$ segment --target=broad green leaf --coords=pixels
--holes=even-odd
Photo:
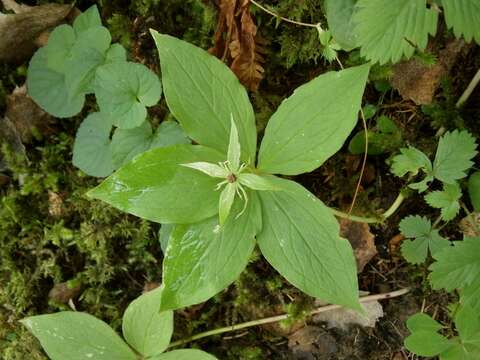
[[[424,50],[428,42],[429,35],[435,35],[437,28],[438,14],[435,10],[427,8],[426,0],[359,0],[353,19],[354,23],[361,55],[370,60],[384,64],[388,62],[395,63],[405,57],[409,58],[413,55],[416,49]]]
[[[47,65],[47,48],[40,48],[34,55],[31,60],[29,65],[27,79],[27,85],[28,93],[37,104],[44,110],[55,117],[62,118],[72,117],[80,112],[84,104],[85,96],[82,94],[69,95],[64,74],[50,69]]]
[[[476,312],[480,314],[480,281],[476,281],[469,285],[464,287],[460,292],[460,300],[462,304],[467,305],[473,308]]]
[[[101,360],[137,360],[137,356],[111,328],[104,322],[92,316],[85,313],[68,311],[52,314],[29,317],[21,320],[22,324],[26,326],[40,342],[44,350],[52,360],[84,360],[88,359]]]
[[[472,160],[477,153],[475,139],[468,131],[461,131],[455,130],[455,131],[447,133],[440,138],[433,166],[433,176],[439,180],[445,183],[451,184],[458,180],[467,176],[466,171],[471,168],[473,164]]]
[[[219,226],[223,226],[229,215],[235,198],[236,191],[237,185],[233,183],[227,183],[221,193],[219,201]]]
[[[76,38],[75,33],[72,27],[64,24],[57,27],[53,30],[49,37],[48,43],[45,48],[47,60],[48,67],[53,70],[62,74],[65,70],[65,63],[67,59],[70,55],[70,52],[75,43]]]
[[[261,214],[260,205],[255,192],[250,192],[248,205],[244,213],[240,217],[236,218],[243,206],[243,202],[239,198],[235,201],[230,215],[221,228],[217,216],[195,224],[187,225],[176,225],[171,235],[163,265],[163,282],[165,287],[162,298],[161,310],[172,310],[203,302],[207,300],[228,286],[237,279],[246,266],[255,245],[255,236],[261,228]]]
[[[394,157],[392,162],[391,169],[392,173],[400,178],[408,173],[412,175],[416,175],[421,170],[429,174],[432,170],[432,165],[430,159],[421,151],[413,147],[409,147],[400,149],[401,154]]]
[[[179,144],[190,144],[191,140],[187,136],[184,131],[178,123],[174,121],[163,121],[156,130],[155,135],[152,141],[151,147],[153,148],[160,147],[164,147]]]
[[[127,61],[127,56],[125,48],[122,45],[118,44],[112,44],[108,50],[107,51],[105,57],[105,62],[108,63],[119,61],[122,62]]]
[[[453,248],[445,248],[434,256],[437,261],[430,266],[431,273],[430,276],[430,281],[434,289],[439,289],[443,288],[450,292],[456,289],[462,288],[478,282],[480,278],[480,238],[466,238],[462,241],[456,241]]]
[[[133,301],[127,308],[123,317],[122,329],[124,337],[129,345],[141,354],[146,357],[157,355],[163,352],[167,347],[170,341],[173,331],[173,311],[160,312],[160,306],[162,294],[162,288],[158,288],[142,295]]]
[[[205,51],[191,44],[167,35],[161,34],[153,30],[151,32],[159,51],[163,85],[166,99],[169,109],[191,138],[200,144],[214,148],[226,154],[229,142],[231,115],[238,129],[242,153],[241,159],[245,162],[254,163],[256,151],[256,129],[254,113],[245,89],[239,82],[237,78],[225,64]]]
[[[162,224],[160,229],[159,232],[159,240],[162,251],[165,255],[168,244],[171,233],[173,230],[175,226],[174,224]]]
[[[353,49],[357,46],[357,35],[355,32],[353,18],[355,7],[355,0],[326,0],[325,5],[326,15],[329,28],[335,40],[344,50],[349,51]]]
[[[445,337],[433,331],[420,330],[413,333],[405,339],[404,343],[406,348],[410,351],[418,355],[430,357],[438,355],[442,353],[448,349],[452,346],[451,342]]]
[[[181,129],[178,124],[172,121],[162,122],[157,130],[153,134],[150,122],[146,121],[139,126],[131,129],[123,129],[117,128],[112,138],[112,143],[113,161],[115,169],[129,162],[136,156],[150,149],[161,147],[165,147],[178,144],[186,144],[190,143],[189,139],[185,137]]]
[[[127,129],[137,127],[145,121],[147,113],[146,106],[153,106],[159,101],[161,93],[161,86],[157,75],[141,64],[129,62],[114,62],[103,65],[97,69],[95,83],[95,94],[102,113],[104,113],[111,117],[115,125],[120,128]]]
[[[431,206],[435,208],[441,209],[441,218],[445,221],[449,221],[454,219],[458,213],[460,209],[460,205],[459,201],[462,195],[461,188],[456,182],[452,184],[444,184],[444,187],[442,191],[435,191],[428,193],[425,197],[426,202]]]
[[[457,341],[452,343],[452,347],[443,352],[440,356],[440,360],[478,360],[480,357],[480,349],[472,347],[471,345],[466,345]]]
[[[480,314],[471,307],[467,305],[462,305],[458,311],[455,316],[455,326],[463,343],[469,343],[473,345],[478,345],[480,348]]]
[[[114,168],[112,160],[112,152],[110,140],[110,134],[112,127],[111,121],[100,113],[92,113],[81,124],[77,132],[73,149],[73,164],[90,176],[105,177],[109,175],[113,172]]]
[[[412,332],[422,331],[427,331],[436,332],[443,328],[443,326],[428,315],[424,313],[417,313],[409,318],[407,321],[407,328]]]
[[[260,149],[258,166],[262,171],[274,174],[295,175],[311,171],[317,168],[339,150],[357,122],[363,94],[370,67],[366,64],[337,72],[330,72],[323,74],[306,84],[296,89],[292,96],[283,101],[278,109],[269,120]]]
[[[479,19],[480,9],[480,2],[477,0],[442,0],[442,4],[447,25],[449,28],[453,28],[454,35],[458,38],[463,36],[468,43],[473,39],[480,44],[480,23]]]
[[[203,146],[185,145],[177,145],[169,147],[153,149],[139,156],[118,170],[97,187],[88,193],[90,197],[102,200],[121,210],[146,219],[162,223],[192,223],[197,222],[217,214],[219,194],[215,189],[218,180],[205,175],[195,170],[184,167],[179,164],[204,160],[215,162],[222,160],[222,155],[212,149]]]
[[[260,175],[249,173],[241,173],[238,177],[238,181],[243,185],[251,189],[259,191],[271,190],[273,191],[282,189],[278,185],[275,180],[276,178],[270,175]]]
[[[159,355],[148,360],[217,360],[214,356],[200,350],[194,349],[182,349],[180,350],[176,350]]]
[[[418,216],[408,216],[401,221],[399,226],[401,233],[407,238],[413,239],[411,240],[404,240],[401,247],[402,254],[409,263],[418,264],[422,263],[426,260],[429,250],[433,255],[445,247],[449,246],[450,242],[439,234],[438,230],[432,228],[431,222],[427,218],[416,215]]]
[[[77,39],[70,52],[70,56],[65,63],[65,76],[67,87],[69,90],[70,94],[85,93],[94,93],[93,88],[96,70],[99,66],[104,65],[106,53],[110,46],[111,38],[109,31],[104,27],[99,26],[88,29],[77,36]]]
[[[263,229],[257,237],[258,243],[263,254],[270,264],[291,283],[307,294],[332,303],[359,310],[360,306],[358,299],[357,270],[354,256],[350,243],[339,236],[339,224],[329,209],[318,199],[300,185],[291,181],[278,179],[278,184],[282,187],[283,191],[261,191],[257,192],[262,204]]]
[[[77,17],[76,18],[73,24],[73,28],[78,36],[80,34],[86,31],[93,27],[101,26],[102,24],[100,15],[97,6],[93,5],[84,12]]]
[[[468,182],[468,191],[471,203],[473,207],[476,212],[480,212],[480,171],[477,171],[470,176]]]

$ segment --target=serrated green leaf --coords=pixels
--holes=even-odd
[[[262,208],[263,229],[257,237],[259,246],[267,261],[283,276],[292,284],[307,294],[321,299],[328,302],[359,310],[357,276],[357,268],[350,243],[339,236],[339,224],[329,209],[322,202],[300,185],[292,181],[277,179],[278,184],[282,187],[282,191],[261,191],[257,193],[261,200]]]
[[[424,313],[417,313],[409,318],[407,321],[407,328],[412,332],[422,331],[436,332],[443,328],[443,326],[428,315]]]
[[[453,28],[453,32],[457,38],[463,36],[468,43],[473,39],[480,44],[480,23],[479,19],[480,9],[480,3],[476,0],[442,0],[442,4],[445,16],[446,23],[449,28]]]
[[[473,207],[476,212],[480,212],[480,171],[477,171],[470,176],[468,182],[468,191],[471,203]]]
[[[430,220],[429,221],[426,217],[416,216],[408,216],[401,221],[399,226],[402,234],[407,238],[414,239],[412,240],[405,240],[401,245],[402,254],[409,263],[416,264],[422,263],[426,260],[429,249],[432,255],[433,255],[445,247],[449,246],[449,242],[439,234],[438,230],[432,228]]]
[[[65,80],[70,94],[84,93],[86,94],[95,92],[93,88],[96,70],[99,66],[104,65],[106,53],[110,46],[111,38],[109,30],[101,26],[97,26],[84,31],[78,35],[74,45],[71,49],[69,58],[65,61]]]
[[[437,261],[430,266],[431,273],[429,277],[433,288],[438,289],[445,288],[448,292],[469,286],[477,282],[480,277],[480,238],[476,238],[466,238],[462,241],[458,241],[454,242],[454,247],[445,248],[434,256]]]
[[[433,176],[444,183],[452,184],[457,180],[461,179],[467,176],[466,171],[471,168],[473,164],[472,159],[477,153],[475,139],[468,131],[460,131],[456,130],[452,132],[448,132],[440,138],[433,166]]]
[[[114,169],[112,158],[112,152],[110,138],[110,134],[112,127],[111,121],[100,113],[91,113],[82,123],[77,131],[73,151],[73,165],[80,169],[90,176],[105,177],[112,173]]]
[[[99,67],[96,72],[95,85],[95,94],[102,113],[110,116],[117,127],[124,129],[130,129],[138,126],[144,122],[147,114],[146,107],[155,105],[159,101],[161,94],[161,86],[157,75],[141,64],[129,62],[113,62]]]
[[[173,331],[173,311],[168,311],[160,312],[160,307],[162,295],[162,288],[157,288],[142,295],[133,301],[127,308],[123,316],[122,329],[123,334],[128,344],[143,356],[148,357],[160,354],[168,348]]]
[[[29,317],[21,320],[21,323],[27,327],[40,342],[43,348],[51,360],[83,360],[87,359],[104,360],[136,360],[137,356],[107,324],[100,320],[88,314],[79,312],[59,312],[59,313]]]
[[[207,353],[200,350],[194,349],[183,349],[179,350],[176,350],[159,355],[149,360],[218,360],[212,355]]]
[[[73,24],[73,28],[78,36],[80,34],[86,31],[93,27],[101,26],[102,24],[100,15],[97,6],[93,5],[85,11],[75,18],[75,20]]]
[[[405,339],[404,343],[406,348],[410,351],[418,355],[430,357],[438,355],[449,349],[452,345],[448,339],[441,335],[435,332],[422,330],[420,330],[413,333]]]
[[[65,75],[49,68],[47,64],[47,48],[40,48],[34,55],[31,60],[29,65],[27,79],[27,85],[28,93],[37,104],[44,110],[55,117],[62,118],[72,117],[80,112],[83,107],[85,99],[84,94],[69,94],[65,80]]]
[[[357,34],[355,33],[354,26],[353,17],[355,9],[355,0],[326,0],[325,5],[326,15],[329,27],[335,40],[344,50],[349,51],[353,49],[357,46]]]
[[[155,41],[160,55],[163,85],[166,99],[169,109],[191,138],[200,144],[214,148],[227,154],[230,130],[230,121],[232,115],[238,130],[242,153],[241,161],[253,163],[255,159],[256,149],[256,129],[254,113],[245,89],[228,67],[219,60],[205,51],[188,43],[170,36],[151,30],[152,35]]]
[[[68,25],[64,24],[57,27],[53,30],[49,37],[48,42],[45,48],[47,60],[47,64],[50,69],[55,71],[59,73],[64,73],[65,69],[65,61],[69,58],[71,49],[74,45],[76,40],[76,36],[74,31],[72,27]]]
[[[435,208],[441,209],[441,218],[445,221],[449,221],[455,218],[458,213],[460,209],[460,205],[459,200],[461,198],[462,194],[460,186],[456,183],[451,184],[444,184],[444,187],[442,191],[435,191],[428,193],[425,197],[426,202],[431,206]]]
[[[476,281],[471,284],[464,287],[460,292],[460,302],[465,305],[472,307],[477,313],[480,313],[480,281]]]
[[[162,310],[177,309],[205,301],[219,292],[236,280],[247,264],[255,245],[255,236],[261,228],[261,217],[259,201],[254,192],[250,192],[248,204],[245,211],[240,217],[236,218],[237,214],[241,211],[243,204],[240,198],[236,200],[232,209],[232,213],[221,228],[217,216],[196,224],[186,225],[176,225],[171,235],[163,265],[163,279],[165,288],[162,299]]]
[[[437,29],[438,13],[431,9],[427,8],[426,0],[359,0],[353,19],[355,26],[355,32],[358,36],[357,44],[360,48],[360,54],[370,60],[384,64],[388,62],[395,63],[405,57],[410,58],[414,53],[416,48],[424,50],[427,44],[429,35],[434,35]]]
[[[455,326],[463,343],[467,344],[476,345],[480,346],[480,314],[471,307],[467,305],[462,305],[455,315]]]
[[[295,175],[311,171],[317,168],[339,150],[357,122],[363,94],[370,67],[366,64],[337,72],[330,72],[323,74],[306,84],[296,89],[293,95],[283,101],[268,123],[260,149],[258,168],[265,172],[274,174]]]
[[[401,177],[409,173],[416,175],[421,170],[429,174],[432,170],[432,166],[431,162],[427,156],[421,151],[413,147],[409,146],[408,148],[404,148],[400,149],[401,154],[394,157],[392,161],[391,170],[394,175]]]
[[[153,149],[137,157],[131,162],[123,166],[88,194],[92,198],[100,199],[125,212],[153,221],[164,223],[194,223],[210,217],[218,213],[218,206],[219,194],[215,189],[218,179],[212,178],[195,170],[184,167],[179,164],[206,160],[212,162],[219,162],[223,156],[214,150],[203,146],[185,145],[177,145],[164,148]]]

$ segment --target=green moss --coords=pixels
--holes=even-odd
[[[122,14],[114,13],[107,21],[108,27],[112,36],[112,40],[115,42],[119,42],[122,45],[127,49],[130,49],[132,45],[132,23],[128,17]]]

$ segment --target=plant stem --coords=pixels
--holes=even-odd
[[[472,79],[468,86],[467,87],[464,92],[458,100],[456,104],[456,108],[460,108],[468,99],[473,92],[475,88],[478,84],[480,81],[480,69],[479,69]]]
[[[348,219],[354,221],[366,223],[381,223],[383,222],[396,212],[405,199],[405,197],[401,191],[396,199],[388,209],[382,214],[378,217],[362,217],[348,214],[335,209],[330,207],[330,209],[335,216]]]
[[[250,2],[263,11],[269,14],[286,22],[301,26],[314,28],[321,29],[320,24],[321,23],[314,24],[301,22],[289,19],[281,16],[263,6],[254,0],[250,0]]]
[[[201,339],[207,337],[224,333],[235,331],[242,329],[265,324],[277,322],[287,319],[292,315],[286,314],[270,317],[251,321],[233,325],[208,331],[177,341],[171,343],[167,348],[170,348],[182,345],[186,343]],[[387,293],[365,296],[358,299],[362,303],[393,298],[401,296],[409,292],[410,288],[405,288]],[[344,308],[339,305],[328,305],[312,310],[308,315],[310,316],[329,311]]]

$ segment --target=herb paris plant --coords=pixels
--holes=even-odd
[[[175,225],[170,233],[163,266],[164,287],[161,310],[171,310],[205,301],[232,283],[245,267],[257,242],[264,256],[287,280],[309,295],[359,310],[355,259],[349,242],[339,237],[339,225],[329,208],[299,184],[272,175],[295,175],[314,170],[339,150],[356,123],[369,70],[369,64],[324,74],[297,89],[292,96],[284,101],[269,122],[260,148],[257,166],[255,160],[257,138],[254,113],[246,92],[231,71],[221,62],[201,49],[178,39],[152,31],[160,54],[163,86],[168,107],[189,136],[200,145],[178,145],[149,151],[125,165],[89,193],[91,197],[101,199],[122,210],[153,221]],[[217,190],[219,181],[223,188],[221,193]]]
[[[102,321],[86,313],[66,311],[52,314],[29,317],[22,320],[23,324],[37,337],[45,351],[52,360],[82,360],[86,359],[107,360],[216,360],[214,356],[199,350],[191,349],[184,349],[165,352],[169,345],[173,331],[173,311],[167,311],[160,313],[158,310],[161,302],[162,292],[161,287],[140,296],[129,305],[123,316],[122,331],[125,341],[122,340],[112,328]]]

